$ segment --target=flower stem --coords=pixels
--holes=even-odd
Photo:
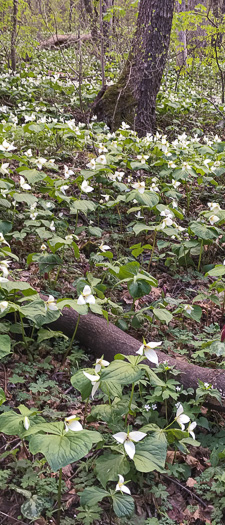
[[[198,268],[197,269],[199,273],[200,270],[201,261],[203,249],[203,241],[202,239],[201,244],[199,258],[198,264]]]
[[[63,360],[62,365],[64,364],[67,358],[70,353],[72,348],[73,342],[75,338],[77,331],[80,319],[80,314],[78,314],[78,318],[77,321],[72,337],[68,348],[67,351],[64,356]]]
[[[155,230],[154,234],[153,243],[151,254],[149,261],[148,267],[147,271],[149,272],[152,261],[153,256],[156,242],[156,237],[157,233]]]
[[[23,341],[26,348],[27,349],[28,349],[28,345],[27,345],[25,333],[23,321],[21,312],[20,314],[19,312],[20,321],[21,325],[22,335]]]
[[[127,412],[125,420],[125,425],[127,425],[127,419],[130,411],[133,398],[134,392],[134,386],[135,386],[133,382],[132,386],[130,399],[128,408],[128,412]]]
[[[60,525],[61,511],[61,496],[62,478],[62,468],[60,468],[59,473],[58,490],[57,507],[57,525]]]

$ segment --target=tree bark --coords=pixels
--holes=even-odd
[[[186,66],[187,56],[187,34],[186,30],[180,30],[178,33],[178,38],[180,45],[179,44],[177,50],[176,63],[177,67],[181,69],[182,67]],[[181,4],[178,4],[177,9],[178,12],[185,12],[186,10],[186,0],[182,0]]]
[[[13,4],[12,23],[11,44],[11,67],[13,72],[17,71],[16,70],[16,43],[17,29],[17,25],[18,5],[18,0],[13,0]]]
[[[141,0],[138,17],[136,30],[127,62],[117,84],[108,88],[100,101],[95,107],[95,112],[100,120],[104,121],[109,125],[111,129],[117,129],[124,119],[137,131],[139,136],[145,136],[147,132],[154,133],[155,129],[155,115],[156,97],[159,90],[168,52],[172,22],[174,5],[174,0]]]
[[[114,356],[119,353],[126,355],[134,355],[142,343],[104,319],[90,313],[80,317],[76,338],[81,344],[92,352],[97,359],[104,355],[109,361],[113,360]],[[195,391],[199,385],[198,380],[211,384],[220,391],[223,398],[223,403],[222,408],[225,408],[225,370],[205,368],[189,363],[186,359],[179,357],[171,357],[161,351],[157,350],[157,354],[160,362],[167,361],[170,366],[173,366],[180,371],[178,378],[185,389],[192,387]],[[73,309],[64,308],[62,314],[57,321],[50,324],[49,328],[61,331],[68,336],[72,336],[78,319],[78,315]],[[211,406],[220,406],[217,400],[211,397],[210,402]],[[148,365],[153,367],[149,361],[145,361]],[[46,297],[41,297],[46,300]]]

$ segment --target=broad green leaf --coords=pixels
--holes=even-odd
[[[166,457],[167,449],[167,441],[165,436],[163,432],[157,432],[147,437],[142,441],[135,444],[136,451],[134,458],[134,462],[136,469],[140,472],[150,472],[154,470],[161,471],[165,466]]]
[[[27,414],[19,414],[13,411],[9,411],[4,413],[0,415],[0,431],[8,435],[19,435],[21,438],[26,432],[24,425],[24,416],[27,415],[29,418],[31,428],[41,421],[44,421],[42,417],[37,415],[29,415],[34,413],[28,410]]]
[[[225,266],[223,265],[216,265],[215,267],[208,272],[207,272],[206,276],[207,275],[215,277],[219,277],[225,275]]]
[[[13,198],[14,198],[16,202],[25,202],[29,207],[36,202],[37,202],[37,198],[32,195],[33,194],[21,193],[14,193]]]
[[[11,341],[9,335],[1,334],[0,335],[0,359],[4,358],[6,355],[10,354],[11,350]]]
[[[4,390],[1,388],[0,389],[0,407],[6,400],[6,398]]]
[[[9,292],[15,292],[17,291],[24,292],[24,295],[28,296],[29,295],[37,294],[36,290],[33,289],[29,284],[29,283],[22,281],[9,281],[7,282],[3,282],[1,283],[1,287]]]
[[[135,507],[134,505],[134,501],[132,497],[128,495],[119,493],[120,492],[116,492],[112,497],[113,501],[113,509],[117,517],[122,518],[131,516],[134,512]]]
[[[30,169],[26,170],[23,170],[19,172],[19,174],[26,178],[31,185],[43,180],[46,178],[46,174],[35,169]]]
[[[217,238],[218,238],[218,233],[215,228],[210,227],[200,223],[200,222],[195,221],[190,224],[190,230],[201,239],[206,240],[211,240]]]
[[[91,382],[84,374],[82,370],[80,370],[74,374],[71,378],[71,382],[74,388],[81,392],[82,397],[82,401],[83,400],[87,399],[90,395],[92,390],[92,386]],[[88,373],[93,375],[94,372],[93,369],[84,369],[84,371],[88,372]]]
[[[101,484],[105,487],[108,481],[118,481],[118,474],[125,475],[130,471],[130,465],[125,455],[121,454],[115,454],[106,452],[96,460],[95,469],[97,477]]]
[[[33,495],[30,499],[21,505],[21,511],[24,517],[30,520],[33,520],[41,516],[41,514],[43,510],[46,506],[46,500],[43,498],[37,495]]]
[[[133,366],[129,363],[125,361],[117,360],[111,363],[107,368],[103,370],[101,376],[101,380],[114,381],[122,385],[126,385],[137,381],[142,377],[142,372],[141,368],[137,366]]]
[[[77,432],[68,431],[65,435],[45,434],[36,434],[31,436],[29,444],[29,449],[32,454],[42,453],[45,457],[51,468],[55,472],[59,470],[59,469],[77,461],[86,456],[94,444],[101,440],[101,436],[98,432],[82,430]]]
[[[38,333],[37,343],[41,343],[42,341],[51,339],[52,338],[56,338],[61,337],[67,340],[68,340],[68,337],[66,335],[59,331],[54,331],[49,329],[41,328]]]
[[[64,307],[69,307],[71,308],[81,315],[86,315],[88,312],[88,305],[78,305],[76,300],[68,298],[69,299],[63,299],[58,301],[57,304],[58,307],[61,311]],[[75,329],[75,326],[74,327]]]
[[[83,492],[79,493],[80,497],[80,503],[82,506],[86,506],[91,507],[95,505],[99,502],[105,497],[109,496],[109,493],[105,490],[99,487],[86,487]]]
[[[144,231],[152,231],[156,228],[153,226],[147,226],[146,224],[136,223],[133,228],[133,230],[135,234],[135,235],[139,235],[138,234],[143,232]]]
[[[207,351],[210,352],[211,355],[215,354],[216,355],[219,357],[221,356],[225,356],[225,342],[215,341],[207,348]]]
[[[0,231],[3,235],[4,236],[12,230],[12,223],[10,221],[4,220],[0,220]]]
[[[149,293],[151,289],[151,287],[149,283],[144,280],[135,280],[137,281],[133,281],[129,284],[128,285],[128,290],[131,296],[135,299],[143,297]]]
[[[155,317],[161,321],[165,321],[168,326],[169,322],[173,319],[173,317],[172,313],[164,308],[155,308],[154,307],[153,312],[155,316]]]

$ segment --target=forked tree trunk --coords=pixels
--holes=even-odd
[[[136,130],[140,136],[145,136],[148,132],[153,133],[155,129],[155,115],[156,97],[159,90],[168,52],[172,22],[174,5],[174,0],[141,0],[139,10],[136,31],[134,36],[130,53],[126,64],[117,84],[109,87],[102,98],[92,107],[99,120],[103,120],[109,125],[111,129],[117,129],[124,120],[130,124],[132,128]]]

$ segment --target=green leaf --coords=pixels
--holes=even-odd
[[[4,390],[1,388],[0,389],[0,407],[6,400],[6,398]]]
[[[113,509],[117,517],[122,518],[131,516],[134,512],[134,502],[132,497],[128,495],[119,493],[117,492],[112,496],[113,502]]]
[[[111,363],[107,368],[102,371],[101,376],[101,380],[114,381],[123,385],[133,383],[137,381],[141,378],[142,374],[141,368],[137,366],[133,366],[129,363],[125,361],[117,360]]]
[[[128,290],[131,296],[135,299],[143,297],[149,293],[151,289],[151,287],[149,283],[144,280],[137,280],[136,282],[134,281],[131,282],[131,284],[128,284]]]
[[[153,231],[155,228],[152,226],[148,226],[145,224],[140,223],[136,223],[133,228],[133,230],[135,234],[136,235],[137,235],[142,232],[145,231]]]
[[[206,240],[211,240],[217,238],[218,238],[218,233],[216,229],[205,225],[206,224],[202,224],[199,222],[195,221],[190,224],[190,230],[201,239]]]
[[[155,308],[154,307],[153,312],[156,318],[162,321],[165,321],[168,326],[169,322],[173,319],[173,314],[164,308]]]
[[[29,207],[36,202],[37,202],[37,198],[32,195],[33,194],[21,193],[14,193],[13,197],[16,202],[25,202]]]
[[[211,276],[215,277],[219,277],[224,275],[225,273],[225,266],[223,265],[216,265],[213,269],[206,273],[208,274],[205,274]]]
[[[4,236],[12,230],[12,223],[9,221],[4,220],[0,220],[0,231],[3,235]]]
[[[155,432],[150,436],[146,437],[143,441],[136,444],[135,446],[136,450],[134,458],[135,468],[140,472],[150,472],[154,470],[160,471],[164,468],[166,459],[167,447],[167,441],[165,436],[163,432]]]
[[[4,413],[0,415],[0,431],[5,433],[7,435],[19,435],[21,438],[26,432],[24,425],[24,416],[27,415],[29,418],[30,424],[30,428],[31,428],[41,421],[44,421],[41,416],[31,415],[35,412],[27,410],[26,414],[19,414],[13,411],[9,411]]]
[[[96,443],[101,440],[101,436],[98,432],[82,430],[77,432],[68,431],[65,435],[45,434],[35,434],[30,438],[29,447],[31,453],[33,454],[42,453],[45,457],[51,468],[55,472],[59,470],[59,469],[77,461],[86,456],[91,449],[94,443]]]
[[[105,497],[109,496],[109,493],[105,490],[99,487],[86,487],[83,492],[77,494],[80,495],[80,502],[81,506],[86,506],[91,507],[95,505],[99,502]]]
[[[19,174],[25,177],[31,185],[43,180],[46,178],[46,174],[42,173],[39,171],[35,169],[30,169],[26,170],[23,170],[19,172]]]
[[[115,454],[106,452],[96,460],[95,467],[96,474],[98,479],[104,488],[109,481],[118,481],[118,474],[125,475],[129,472],[130,466],[128,461],[124,454]]]
[[[37,343],[41,343],[42,341],[51,339],[52,338],[56,338],[61,337],[67,340],[68,340],[68,337],[66,335],[59,331],[55,331],[48,329],[41,328],[38,333]]]
[[[71,382],[74,388],[81,392],[82,397],[82,401],[83,400],[87,399],[90,395],[92,390],[92,386],[91,382],[84,374],[82,370],[80,370],[74,374],[71,378]],[[93,369],[84,369],[84,371],[89,372],[87,373],[93,374]]]
[[[33,495],[30,499],[21,505],[21,511],[24,517],[30,520],[36,519],[36,518],[40,517],[43,510],[46,506],[46,500],[43,498],[39,496],[35,495]]]
[[[0,359],[4,358],[6,355],[10,354],[11,350],[11,341],[9,335],[1,335],[0,333]]]
[[[56,266],[61,266],[63,265],[63,261],[58,255],[54,254],[50,254],[48,255],[44,255],[39,257],[38,262],[40,270],[41,275],[42,275],[46,272],[47,273],[51,272]]]

